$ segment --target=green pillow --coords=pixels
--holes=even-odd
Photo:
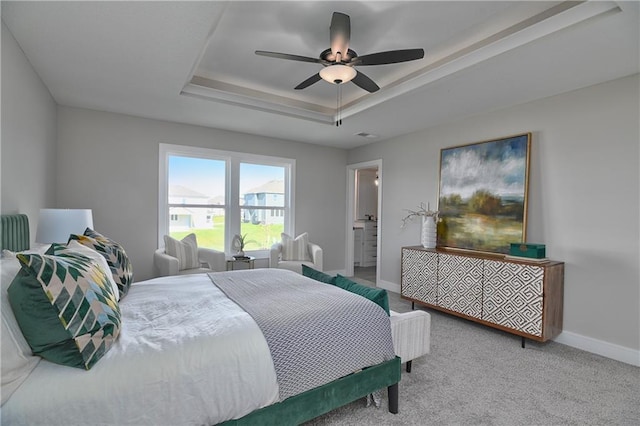
[[[120,332],[121,315],[116,296],[103,268],[86,256],[70,250],[57,255],[21,254],[17,255],[22,267],[8,289],[8,298],[17,321],[34,354],[38,355],[54,363],[86,369],[90,369],[112,346]]]
[[[324,283],[335,285],[335,281],[336,277],[334,277],[320,271],[314,269],[303,264],[302,267],[302,275]]]
[[[362,296],[368,299],[382,307],[388,315],[390,314],[388,295],[386,290],[382,289],[374,288],[359,284],[338,274],[335,279],[335,285],[343,289]]]

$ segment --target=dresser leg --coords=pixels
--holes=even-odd
[[[524,350],[525,346],[525,338],[523,335],[521,338],[521,346]]]
[[[416,309],[415,308],[415,304],[413,301],[412,303],[411,307],[412,305],[412,310]]]
[[[409,373],[411,372],[412,362],[411,360],[410,360],[406,362],[406,372]]]

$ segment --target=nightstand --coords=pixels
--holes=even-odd
[[[227,259],[226,263],[226,267],[227,271],[236,269],[236,264],[247,264],[247,267],[241,269],[254,269],[254,265],[255,257],[253,256],[246,256],[244,257],[232,257]]]

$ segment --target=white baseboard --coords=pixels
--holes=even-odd
[[[567,331],[564,331],[554,339],[555,342],[567,345],[579,349],[629,364],[640,367],[640,350],[636,350],[596,339]],[[400,285],[392,282],[380,280],[377,286],[399,294],[401,290]]]
[[[564,331],[554,339],[555,342],[560,343],[579,349],[636,366],[640,367],[640,351],[630,348],[592,338],[567,331]]]
[[[385,289],[399,294],[401,290],[401,289],[400,285],[392,282],[382,280],[378,280],[377,287]]]

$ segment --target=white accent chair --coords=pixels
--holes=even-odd
[[[394,311],[390,311],[390,317],[392,336],[395,351],[396,355],[401,358],[401,362],[406,363],[406,371],[411,373],[412,360],[430,352],[430,314],[421,310],[413,310],[408,312],[398,313]]]
[[[226,258],[225,253],[216,250],[197,247],[198,259],[202,266],[198,268],[180,270],[178,258],[166,254],[164,248],[157,249],[154,253],[154,263],[158,276],[165,276],[191,274],[198,273],[217,272],[226,270]]]
[[[270,250],[270,255],[269,268],[278,268],[290,270],[302,274],[302,265],[304,264],[319,271],[323,271],[323,249],[318,245],[310,242],[306,244],[310,260],[308,261],[290,260],[288,261],[282,260],[282,243],[277,243],[272,246]]]

